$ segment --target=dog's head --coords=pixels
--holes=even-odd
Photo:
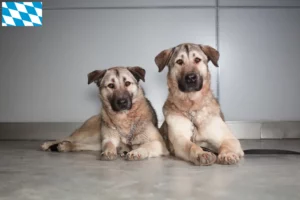
[[[210,74],[208,68],[208,62],[211,61],[217,68],[218,66],[219,52],[213,48],[209,46],[195,44],[185,43],[177,46],[173,48],[168,49],[161,52],[155,57],[155,61],[158,67],[160,72],[164,69],[165,65],[169,67],[168,80],[169,87],[173,87],[178,88],[182,92],[187,93],[200,91],[205,84],[210,84]]]
[[[140,67],[115,67],[105,70],[96,70],[88,74],[88,84],[94,82],[97,84],[102,102],[105,106],[109,106],[113,111],[118,112],[126,110],[130,110],[132,108],[132,104],[136,101],[137,97],[140,95],[141,91],[139,84],[139,80],[145,81],[145,70]]]

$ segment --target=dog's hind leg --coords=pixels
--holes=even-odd
[[[86,121],[84,123],[81,127],[73,132],[69,137],[62,139],[54,141],[49,141],[45,142],[41,145],[41,149],[45,151],[57,151],[62,152],[87,150],[96,151],[100,149],[100,130],[101,122],[100,117],[101,116],[97,115],[90,118]]]
[[[57,151],[60,152],[67,152],[74,151],[72,152],[81,151],[99,151],[101,150],[101,146],[100,142],[88,143],[73,143],[68,141],[65,141],[58,143],[57,147]]]

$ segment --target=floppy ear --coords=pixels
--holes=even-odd
[[[98,87],[100,84],[101,80],[104,76],[106,72],[106,70],[96,70],[94,71],[89,73],[88,76],[88,84],[93,83],[91,82],[95,82],[97,85]]]
[[[206,55],[208,57],[208,61],[212,61],[212,62],[216,67],[220,67],[218,65],[219,56],[220,56],[218,51],[210,46],[206,45],[199,45],[201,49]]]
[[[141,81],[145,82],[145,73],[146,73],[145,69],[144,69],[140,67],[137,66],[133,67],[127,67],[127,68],[132,74],[139,83],[139,80],[143,80]]]
[[[164,50],[158,54],[155,58],[155,62],[159,69],[159,73],[160,72],[165,68],[163,67],[167,66],[174,52],[175,48],[171,48],[171,49]]]

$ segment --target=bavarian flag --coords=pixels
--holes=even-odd
[[[42,26],[42,2],[2,2],[2,26]]]

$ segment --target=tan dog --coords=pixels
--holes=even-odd
[[[171,152],[181,159],[192,162],[196,165],[210,165],[216,162],[216,158],[220,164],[236,164],[244,154],[238,140],[233,135],[224,121],[219,105],[212,93],[210,86],[211,80],[207,62],[211,61],[218,68],[219,52],[211,47],[194,44],[182,44],[173,48],[165,50],[160,53],[156,56],[155,60],[160,72],[168,65],[169,71],[167,77],[168,82],[169,94],[163,108],[165,120],[161,128],[161,133],[167,140],[168,146]],[[203,150],[200,146],[208,148],[218,153],[218,158],[214,154]]]
[[[164,142],[157,128],[157,118],[154,110],[149,101],[145,98],[143,90],[139,84],[140,79],[144,81],[145,75],[145,70],[139,67],[116,67],[106,70],[97,70],[88,74],[88,84],[95,82],[99,88],[100,97],[102,104],[102,109],[100,115],[94,116],[89,119],[77,130],[69,137],[57,141],[44,143],[41,147],[44,150],[56,150],[61,152],[72,151],[91,150],[95,151],[102,150],[101,158],[105,160],[112,160],[117,158],[117,154],[121,155],[125,152],[129,152],[126,157],[129,160],[139,160],[151,157],[155,157],[169,154]]]

